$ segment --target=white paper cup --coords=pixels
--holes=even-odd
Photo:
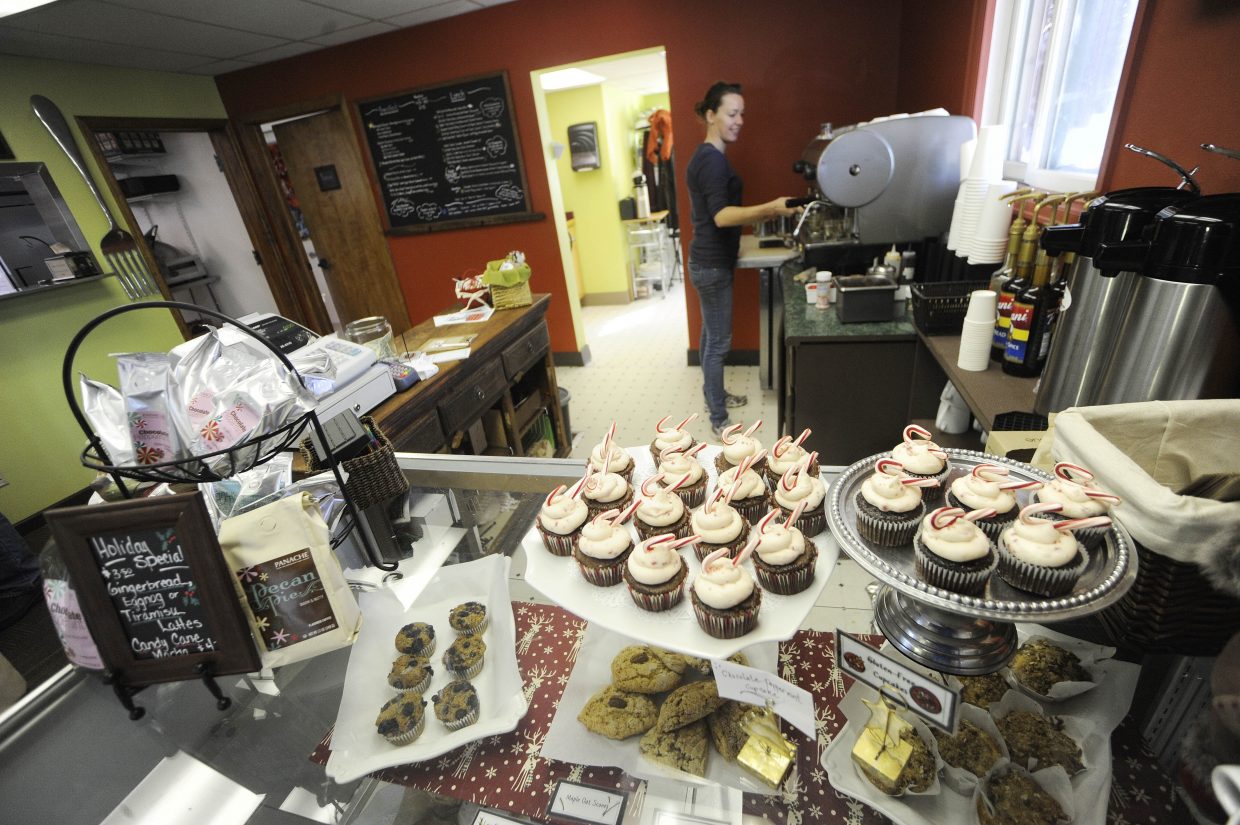
[[[996,316],[997,302],[997,294],[991,290],[976,290],[971,293],[965,320],[984,323],[993,325]]]
[[[962,327],[960,347],[957,364],[960,369],[968,371],[985,371],[989,365],[989,358],[994,326],[993,321],[978,321],[965,319]]]

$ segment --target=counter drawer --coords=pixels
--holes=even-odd
[[[460,388],[443,399],[437,406],[443,423],[444,431],[449,435],[466,429],[481,417],[482,413],[493,404],[505,391],[507,384],[502,365],[498,360],[494,360],[479,369],[471,375],[462,379]]]
[[[538,325],[523,335],[503,351],[502,360],[507,377],[512,380],[525,371],[542,357],[549,348],[549,337],[546,322],[540,322]]]
[[[446,441],[440,422],[438,411],[432,408],[417,418],[394,438],[389,434],[396,452],[435,453],[442,449]]]

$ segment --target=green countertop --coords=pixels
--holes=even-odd
[[[796,344],[806,342],[840,340],[854,341],[876,339],[912,339],[916,337],[910,306],[902,319],[883,322],[861,323],[841,323],[834,305],[824,311],[806,303],[804,285],[793,280],[796,273],[784,273],[781,278],[784,300],[784,335],[786,344]]]

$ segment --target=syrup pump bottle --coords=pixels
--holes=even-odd
[[[1062,306],[1068,286],[1067,281],[1068,275],[1071,271],[1077,255],[1076,251],[1066,251],[1058,256],[1058,266],[1052,273],[1052,286],[1059,297],[1062,310],[1067,308]],[[1071,219],[1072,204],[1077,201],[1089,202],[1100,194],[1096,191],[1086,191],[1071,194],[1064,201],[1065,211],[1060,224],[1067,224]]]
[[[1015,280],[1008,285],[1009,290],[1016,286],[1011,307],[1007,343],[1002,368],[1005,373],[1025,377],[1038,376],[1044,367],[1049,350],[1050,338],[1059,310],[1059,294],[1050,287],[1050,276],[1052,260],[1044,249],[1037,249],[1032,274],[1028,281],[1018,285]],[[1047,197],[1035,207],[1033,219],[1025,235],[1033,235],[1035,248],[1041,232],[1037,219],[1038,209],[1047,205],[1052,207],[1048,222],[1053,225],[1056,218],[1057,206],[1068,198],[1067,194]]]
[[[1022,205],[1025,201],[1039,199],[1044,196],[1034,190],[1024,189],[1002,197],[1001,200],[1008,200],[1010,205],[1018,205],[1016,216],[1009,229],[1009,241],[1004,264],[991,275],[989,289],[1000,296],[1006,283],[1015,276],[1015,266],[1023,232],[1026,226]],[[1001,363],[1006,346],[1008,320],[1010,313],[1010,302],[1005,306],[999,306],[992,338],[991,360]]]
[[[1039,212],[1043,207],[1059,201],[1061,195],[1049,195],[1035,202],[1032,218],[1022,233],[1020,245],[1018,249],[1012,275],[997,292],[997,305],[996,334],[1001,328],[1003,339],[1003,349],[995,360],[1005,364],[1010,331],[1011,312],[1016,297],[1032,283],[1032,275],[1040,234],[1040,230],[1037,218]],[[997,335],[992,341],[992,354],[997,342]]]

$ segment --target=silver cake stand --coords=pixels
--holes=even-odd
[[[885,549],[861,539],[856,527],[856,496],[865,478],[873,473],[876,460],[891,455],[883,452],[853,464],[843,471],[829,492],[827,505],[830,530],[845,552],[882,584],[875,609],[878,625],[889,641],[914,661],[941,672],[970,675],[994,672],[1008,661],[1017,648],[1014,622],[1052,623],[1080,617],[1103,609],[1120,599],[1137,577],[1137,559],[1130,536],[1116,524],[1109,528],[1102,544],[1090,552],[1089,565],[1072,592],[1060,598],[1046,598],[1018,590],[993,574],[982,596],[966,596],[927,585],[917,577],[912,546]],[[974,451],[947,449],[952,470],[943,488],[981,463],[1007,466],[1012,479],[1050,481],[1052,476],[1021,462]],[[1018,507],[1032,502],[1034,491],[1016,490]]]

